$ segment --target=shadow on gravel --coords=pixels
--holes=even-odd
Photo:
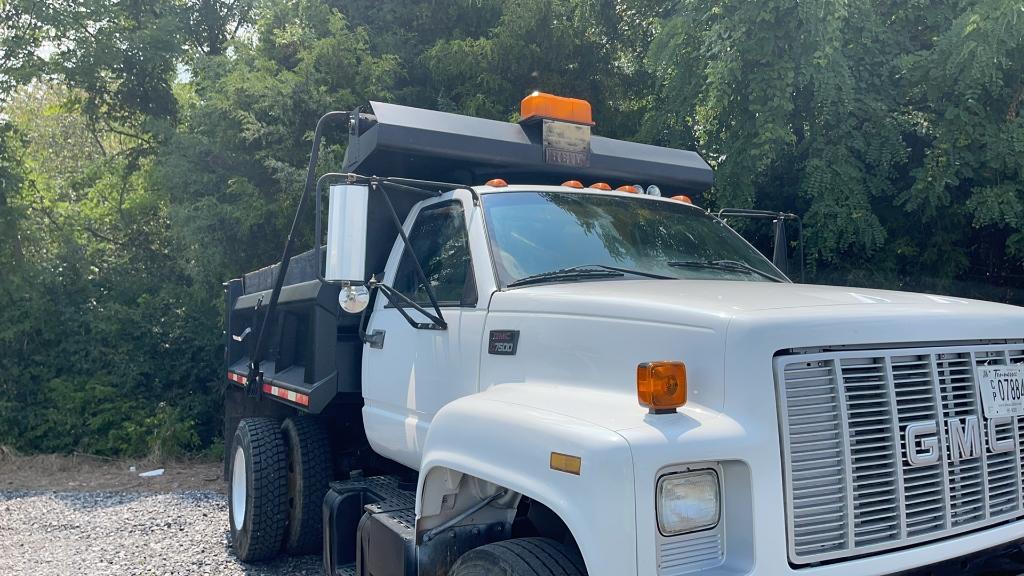
[[[231,541],[230,530],[224,530],[224,542],[226,549],[226,553],[243,571],[246,576],[310,576],[322,574],[323,568],[322,555],[290,556],[283,555],[269,561],[256,564],[243,564],[235,557],[231,547]]]

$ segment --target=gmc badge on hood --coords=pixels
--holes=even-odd
[[[519,330],[492,330],[489,334],[489,340],[488,353],[496,355],[516,355],[519,334]]]

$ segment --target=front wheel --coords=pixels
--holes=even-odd
[[[459,558],[450,573],[454,576],[586,576],[586,570],[582,558],[575,550],[552,539],[531,537],[515,539],[489,544],[469,551]]]
[[[279,553],[285,533],[288,515],[288,501],[287,450],[279,421],[269,418],[246,418],[240,422],[233,439],[229,496],[229,514],[233,546],[238,558],[244,562],[252,562],[270,559]]]

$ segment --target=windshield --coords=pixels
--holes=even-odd
[[[520,284],[522,279],[545,274],[544,280],[567,281],[567,274],[553,275],[548,273],[582,267],[614,267],[630,274],[617,274],[625,278],[658,277],[753,281],[779,281],[781,274],[758,252],[727,226],[702,211],[681,203],[656,201],[647,198],[568,192],[523,192],[486,193],[482,199],[492,252],[501,285]],[[574,279],[607,278],[607,276],[579,275]]]

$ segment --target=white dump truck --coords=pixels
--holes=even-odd
[[[699,207],[713,173],[697,153],[592,136],[590,106],[583,101],[535,93],[524,100],[520,123],[508,123],[386,104],[325,116],[317,126],[306,186],[281,262],[225,284],[225,443],[232,544],[243,561],[322,551],[327,575],[679,576],[760,574],[814,576],[1023,572],[1024,309],[945,296],[792,283],[783,271],[788,244],[777,236],[773,264],[717,216]],[[349,133],[341,170],[315,178],[322,131],[337,119]],[[294,255],[301,238],[313,249]]]

